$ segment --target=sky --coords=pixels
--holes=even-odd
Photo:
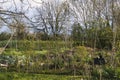
[[[9,10],[13,11],[11,10],[15,11],[15,10],[19,12],[20,11],[21,11],[25,12],[25,10],[27,14],[30,15],[35,11],[33,10],[37,7],[40,7],[43,1],[44,2],[49,2],[47,1],[52,2],[58,1],[59,2],[65,1],[65,0],[0,0],[0,10],[1,9],[5,10]],[[8,1],[4,3],[1,3],[3,1]],[[21,1],[22,1],[24,2],[22,3]],[[22,6],[22,7],[21,8],[21,6]]]
[[[4,32],[8,32],[9,34],[10,30],[7,26],[2,27],[0,29],[0,33]]]
[[[8,1],[4,3],[0,3],[5,7],[8,7],[12,5],[13,7],[13,3],[15,3],[17,7],[18,5],[19,7],[19,3],[20,5],[22,0],[6,0]],[[29,4],[30,5],[33,7],[35,6],[39,6],[42,1],[40,0],[23,0],[23,3],[27,5]],[[1,2],[3,1],[0,0],[0,1]]]
[[[49,1],[49,2],[53,1],[52,2],[56,0],[4,0],[4,1],[8,1],[4,3],[1,3],[3,0],[0,0],[0,8],[1,7],[7,8],[12,7],[17,7],[15,6],[20,7],[21,3],[21,1],[23,1],[23,5],[27,6],[28,8],[28,6],[31,7],[36,7],[41,6],[41,3],[44,2]],[[66,1],[64,0],[57,0],[58,1]]]
[[[19,13],[19,11],[27,12],[25,13],[29,16],[33,16],[35,12],[35,8],[38,7],[40,7],[43,1],[46,2],[47,1],[52,2],[56,0],[54,0],[0,0],[0,9],[7,10],[15,11],[16,9]],[[9,28],[5,26],[1,27],[0,25],[0,33],[2,32],[6,32],[10,29]],[[66,0],[57,0],[60,2],[64,1]],[[5,3],[1,3],[4,1],[7,1]],[[24,2],[22,3],[21,1],[22,1]]]
[[[21,10],[21,6],[20,8],[21,4],[24,8],[22,9],[25,11],[31,11],[31,9],[37,7],[41,6],[40,2],[41,4],[41,0],[24,0],[23,4],[19,1],[21,0],[4,0],[5,1],[9,1],[4,3],[3,2],[2,4],[3,0],[1,0],[0,1],[0,9],[7,10],[15,10],[17,6],[17,10]],[[0,26],[0,33],[3,32],[10,32],[10,29],[6,26]],[[27,14],[32,15],[32,13],[29,13]],[[34,12],[34,11],[33,10],[33,12]]]

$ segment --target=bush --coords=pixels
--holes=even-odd
[[[101,72],[102,76],[102,79],[105,80],[119,80],[120,78],[119,74],[120,76],[120,69],[115,69],[109,66],[110,67],[106,66],[108,67],[102,66],[104,67],[100,67],[94,68],[94,70],[92,72],[92,77],[94,80],[98,80],[100,77],[100,75],[99,70],[101,70],[102,74]]]
[[[89,59],[88,54],[86,47],[82,46],[77,46],[75,49],[75,56],[82,61],[84,62],[88,61],[86,60]]]

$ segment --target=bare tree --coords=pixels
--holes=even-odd
[[[38,14],[36,17],[37,17],[36,20],[38,23],[38,29],[42,29],[43,30],[45,34],[52,34],[54,37],[60,34],[63,28],[67,22],[69,18],[69,12],[68,8],[69,6],[67,2],[66,1],[64,2],[60,2],[60,3],[56,0],[54,1],[56,2],[44,2],[41,7],[40,7],[36,9]]]
[[[17,8],[15,1],[16,0],[1,0],[0,3],[0,22],[4,25],[2,26],[6,26],[10,28],[12,33],[11,32],[11,36],[8,41],[4,47],[4,49],[0,52],[3,53],[3,52],[6,48],[9,43],[12,39],[14,35],[14,31],[12,30],[14,30],[18,27],[16,27],[18,23],[20,24],[21,23],[20,20],[21,22],[20,18],[21,20],[25,14],[26,13],[22,12],[22,7],[21,5],[21,9]],[[4,6],[8,4],[8,3],[12,5],[13,6],[7,5],[9,6]],[[15,24],[16,22],[17,24]]]

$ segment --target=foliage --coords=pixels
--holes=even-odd
[[[100,69],[101,71],[102,79],[107,80],[105,79],[115,80],[119,80],[120,78],[119,74],[120,75],[119,71],[120,72],[119,68],[115,69],[110,66],[98,66],[100,67],[96,67],[92,72],[92,79],[97,80],[100,78]]]
[[[15,57],[11,55],[2,54],[1,56],[0,54],[0,63],[5,64],[14,64],[15,60]]]
[[[0,34],[0,41],[8,40],[10,38],[10,34],[8,33],[3,33],[5,32],[1,33]]]
[[[97,79],[95,80],[99,79],[99,73],[97,69],[96,69],[88,62],[92,60],[92,57],[89,57],[91,53],[90,52],[88,49],[88,47],[82,46],[77,46],[70,49],[69,46],[67,47],[63,45],[65,45],[64,42],[58,41],[34,41],[22,40],[17,42],[18,46],[18,49],[15,49],[13,46],[12,48],[10,47],[5,50],[3,54],[5,54],[0,57],[1,62],[6,61],[10,64],[9,68],[7,69],[8,73],[9,71],[14,72],[12,71],[19,72],[36,73],[53,74],[61,75],[62,74],[69,75],[73,75],[75,71],[76,76],[77,75],[88,76],[87,74],[93,74],[90,76],[92,76],[94,80]],[[114,69],[109,67],[102,67],[103,72],[102,73],[102,78],[108,79],[112,78],[119,79],[119,70],[118,65],[120,65],[119,62],[119,50],[116,56],[116,62],[117,70]],[[102,52],[100,51],[96,51],[96,53],[93,53],[93,57],[97,55],[99,54],[97,53],[102,53],[102,54],[105,58],[106,61],[107,59],[107,64],[104,66],[110,66],[110,53],[107,53],[109,52],[103,50]],[[92,68],[92,73],[88,70]],[[2,69],[1,69],[2,72],[7,71]],[[108,77],[110,76],[117,76],[115,77]],[[12,42],[15,44],[16,44],[16,42]],[[4,40],[3,43],[5,42]],[[39,44],[39,49],[38,47]],[[24,48],[26,49],[21,49]],[[66,44],[68,45],[70,44]],[[2,41],[1,42],[2,44]],[[35,46],[36,45],[38,46]]]
[[[109,27],[105,27],[101,29],[98,31],[98,38],[99,40],[97,46],[99,48],[106,49],[110,49],[108,50],[112,49],[112,43],[113,33],[111,28]]]
[[[15,49],[17,44],[17,49],[21,51],[24,51],[29,49],[29,47],[33,48],[33,50],[43,50],[54,49],[59,47],[60,48],[58,49],[63,48],[66,46],[66,49],[68,47],[69,49],[70,45],[71,42],[69,40],[66,44],[64,41],[55,41],[57,42],[53,41],[40,41],[42,40],[38,41],[40,40],[35,41],[27,40],[17,40],[19,41],[15,40],[13,40],[8,44],[7,48],[10,49],[8,48],[13,49]],[[8,41],[0,41],[0,47],[4,47],[7,42]]]
[[[83,26],[80,26],[79,22],[78,24],[74,23],[72,27],[72,29],[71,36],[74,41],[75,41],[74,45],[81,45],[83,44],[84,34],[82,27]],[[77,44],[76,43],[77,41]]]
[[[40,74],[34,74],[20,73],[11,72],[13,73],[6,72],[8,73],[0,73],[0,79],[3,80],[74,80],[72,79],[77,80],[79,80],[83,77],[79,76],[75,76],[74,78],[74,76],[60,75],[54,75]]]
[[[82,27],[79,25],[74,25],[72,31],[71,36],[74,41],[74,44],[72,45],[76,46],[83,45],[91,47],[95,46],[93,45],[96,44],[96,49],[97,48],[102,49],[110,49],[108,50],[112,49],[113,34],[113,32],[111,28],[112,27],[108,27],[110,26],[100,28],[94,27],[96,28],[92,27],[88,28],[87,30],[83,28],[82,30]],[[96,43],[95,42],[96,39]]]
[[[82,62],[83,61],[87,61],[88,57],[88,53],[86,47],[82,46],[77,46],[75,49],[76,57],[77,55],[78,59],[82,60],[80,61]]]

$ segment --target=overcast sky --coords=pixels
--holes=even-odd
[[[17,9],[17,11],[21,11],[21,5],[25,8],[22,8],[24,12],[25,10],[29,16],[30,14],[30,16],[34,14],[31,14],[34,12],[32,8],[38,7],[41,6],[40,2],[41,4],[41,0],[24,0],[24,3],[21,3],[20,0],[4,0],[4,1],[8,1],[4,3],[3,2],[2,4],[3,0],[1,0],[0,1],[0,9],[6,10],[10,10],[15,11],[13,10]],[[0,33],[3,32],[10,32],[10,29],[6,26],[0,25]],[[33,12],[30,12],[31,11]]]
[[[22,5],[26,6],[26,7],[30,6],[28,7],[36,7],[41,6],[41,4],[42,2],[51,1],[49,2],[53,1],[52,2],[56,0],[4,0],[4,1],[8,1],[4,3],[1,3],[3,0],[0,0],[0,8],[1,7],[5,9],[5,8],[14,7],[20,7],[21,3],[20,1],[23,1]],[[57,0],[58,1],[66,1],[64,0]],[[23,3],[24,3],[24,4],[23,5]]]
[[[40,7],[43,1],[46,2],[47,1],[52,2],[56,0],[0,0],[0,9],[7,10],[16,11],[14,10],[18,11],[22,11],[21,10],[27,14],[29,16],[33,16],[35,12],[36,11],[34,11],[36,7]],[[5,25],[4,27],[0,28],[0,32],[7,31],[8,31],[8,29]],[[59,2],[64,1],[66,0],[57,0]],[[4,4],[3,1],[6,1]],[[23,3],[20,2],[23,1]],[[21,6],[22,6],[22,7],[21,8]]]
[[[36,7],[40,7],[43,1],[44,2],[48,2],[46,1],[52,2],[59,1],[57,2],[65,1],[65,0],[0,0],[0,9],[9,10],[15,11],[15,10],[19,12],[20,11],[22,11],[29,15],[30,14],[31,15],[33,11],[34,13],[34,10]],[[8,1],[4,3],[1,2],[4,1]],[[24,2],[22,3],[21,1],[22,1]],[[21,8],[21,6],[22,6],[22,7]]]

